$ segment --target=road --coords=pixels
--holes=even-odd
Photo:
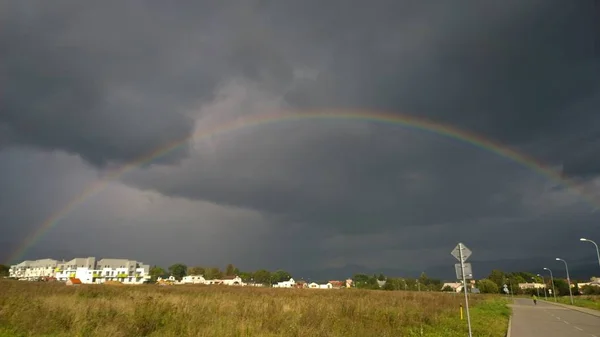
[[[513,314],[511,326],[511,337],[600,337],[600,317],[595,316],[563,307],[539,301],[535,307],[531,299],[521,299],[515,298],[513,307]]]

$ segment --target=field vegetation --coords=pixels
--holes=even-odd
[[[591,309],[600,310],[600,296],[596,295],[592,296],[593,295],[582,295],[578,296],[574,296],[574,305],[577,306]],[[559,303],[571,305],[569,296],[563,296],[561,297],[557,297],[557,300]],[[550,296],[547,301],[553,301],[554,299]]]
[[[459,319],[459,306],[464,299],[462,295],[436,292],[385,291],[353,289],[320,290],[302,289],[285,289],[215,286],[170,286],[162,287],[154,285],[130,286],[89,285],[69,286],[59,283],[11,281],[0,281],[0,336],[162,336],[305,336],[309,337],[328,336],[379,336],[438,336],[449,337],[466,335],[466,320]],[[471,313],[475,336],[501,337],[505,335],[510,312],[503,297],[495,295],[471,295],[472,307]]]

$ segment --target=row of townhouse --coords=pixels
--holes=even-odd
[[[35,280],[43,278],[55,278],[56,280],[65,282],[72,278],[76,278],[85,284],[99,284],[109,281],[116,281],[128,284],[141,284],[150,279],[149,271],[151,266],[134,260],[105,258],[98,260],[94,257],[88,257],[86,258],[77,258],[67,261],[64,260],[60,261],[52,259],[27,260],[15,265],[12,265],[9,270],[9,276],[15,278],[23,280]]]

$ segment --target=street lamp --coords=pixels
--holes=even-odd
[[[544,290],[545,300],[547,300],[547,285],[545,281],[545,277],[544,279],[543,275],[537,274],[537,276],[542,278],[544,285]]]
[[[600,251],[597,244],[593,241],[585,238],[581,238],[580,241],[585,242],[589,242],[593,244],[595,246],[597,254],[599,266],[600,264]]]
[[[555,287],[553,278],[553,274],[551,270],[548,268],[544,267],[543,269],[549,271],[551,276],[551,281],[553,294],[555,302],[557,302],[556,295]]]
[[[557,261],[562,261],[565,265],[567,277],[568,286],[569,290],[571,306],[572,305],[574,304],[573,299],[573,297],[571,287],[570,277],[569,275],[567,262],[563,259],[559,258],[556,258]]]
[[[534,285],[535,290],[536,288],[537,295],[539,298],[539,289],[536,285],[537,281],[535,277],[531,277],[531,279],[535,282]]]

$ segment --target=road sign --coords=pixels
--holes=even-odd
[[[472,267],[470,263],[464,263],[464,267],[465,279],[473,279],[473,276]],[[462,280],[463,276],[461,272],[461,265],[462,264],[459,263],[455,264],[455,270],[457,279]]]
[[[465,261],[471,256],[471,252],[464,244],[460,243],[454,248],[451,253],[460,263],[455,265],[457,278],[462,280],[463,286],[467,288],[467,275],[472,279],[472,272],[470,264],[465,264]],[[465,289],[464,293],[465,297],[465,303],[467,318],[469,337],[472,337],[472,333],[470,315],[469,311],[468,296],[468,291]]]
[[[471,255],[472,254],[471,250],[467,248],[464,244],[459,243],[452,251],[451,253],[456,259],[460,261],[460,247],[462,244],[462,256],[463,262],[467,260]]]

